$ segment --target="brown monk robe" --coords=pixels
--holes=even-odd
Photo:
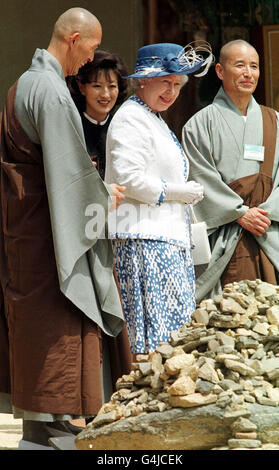
[[[0,318],[0,350],[1,354],[0,367],[0,392],[11,393],[11,402],[14,407],[28,411],[78,416],[95,415],[102,404],[102,380],[101,373],[103,333],[99,327],[85,315],[61,293],[58,280],[45,182],[41,148],[32,143],[23,130],[14,111],[16,85],[9,92],[7,103],[2,115],[0,144],[1,150],[1,177],[0,220],[2,228],[0,232],[0,276],[4,298]],[[123,374],[130,372],[131,357],[126,328],[115,338],[105,335],[109,346],[113,382]]]
[[[7,321],[4,312],[3,303],[4,301],[2,291],[1,293],[1,297],[0,318],[0,372],[0,391],[6,394],[10,394],[10,384],[9,363],[9,355],[8,334]],[[4,411],[10,411],[9,409]]]
[[[267,199],[272,191],[273,183],[272,178],[277,130],[277,120],[275,112],[273,109],[261,106],[263,117],[263,145],[265,148],[265,157],[260,166],[260,173],[240,178],[229,184],[230,188],[238,194],[244,200],[243,204],[251,207],[257,207]],[[222,287],[226,284],[233,282],[247,279],[252,280],[259,279],[272,284],[277,284],[276,274],[273,266],[265,254],[261,249],[253,235],[249,231],[243,230],[233,255],[221,278]]]

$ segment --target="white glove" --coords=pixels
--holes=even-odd
[[[203,193],[204,189],[202,185],[194,181],[190,181],[184,184],[167,183],[166,201],[169,200],[181,201],[185,203],[194,205],[198,202],[203,199]]]

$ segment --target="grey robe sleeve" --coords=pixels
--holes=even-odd
[[[185,152],[189,160],[190,168],[189,179],[196,181],[204,186],[204,199],[195,206],[195,212],[198,219],[206,221],[208,229],[213,229],[231,222],[237,219],[246,213],[248,207],[243,204],[243,199],[229,188],[216,168],[214,152],[218,149],[213,149],[212,134],[214,131],[214,125],[207,112],[204,109],[187,122],[182,131],[182,143]]]
[[[264,210],[268,211],[268,217],[271,221],[278,222],[279,222],[279,203],[278,205],[279,197],[279,190],[278,183],[277,181],[277,185],[274,187],[272,192],[266,202],[262,203],[259,207]]]
[[[268,217],[273,221],[279,222],[279,203],[278,205],[279,197],[279,141],[279,115],[277,112],[277,139],[275,151],[274,167],[273,172],[274,179],[274,183],[272,192],[267,201],[260,205],[260,209],[261,208],[268,211]]]
[[[51,94],[49,97],[46,92],[43,100],[34,111],[34,118],[39,132],[43,154],[45,176],[55,251],[56,261],[61,291],[82,311],[95,322],[109,335],[117,335],[122,329],[124,322],[123,313],[113,275],[113,255],[110,241],[105,236],[105,230],[110,199],[109,192],[92,163],[86,149],[80,117],[70,99]],[[100,209],[101,217],[99,221],[99,229],[95,236],[88,237],[86,233],[86,226],[90,219],[86,214],[88,207],[93,204]]]
[[[90,248],[96,243],[97,239],[88,239],[85,234],[86,217],[85,210],[91,203],[96,203],[105,208],[106,214],[108,209],[109,194],[97,171],[93,165],[87,153],[83,139],[83,135],[79,120],[70,102],[64,100],[60,103],[49,102],[44,104],[37,116],[37,120],[43,155],[46,184],[56,247],[56,251],[61,270],[62,278],[69,275],[73,267],[75,260],[79,258],[81,254]]]

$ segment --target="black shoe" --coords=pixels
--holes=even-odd
[[[57,421],[50,423],[46,423],[48,428],[49,429],[54,431],[55,432],[60,431],[67,434],[71,434],[78,435],[82,430],[83,432],[84,428],[79,426],[73,425],[71,422],[67,421]],[[53,435],[55,438],[54,434]]]
[[[67,421],[63,421],[45,422],[37,421],[23,420],[23,436],[21,442],[20,440],[19,449],[26,450],[39,447],[42,447],[42,450],[54,449],[49,446],[49,438],[55,437],[69,437],[74,436],[80,433],[84,428],[73,425]]]

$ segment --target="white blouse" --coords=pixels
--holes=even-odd
[[[166,201],[165,196],[168,183],[184,184],[188,177],[188,161],[178,140],[161,117],[157,115],[137,97],[133,96],[124,103],[115,114],[109,126],[107,137],[105,182],[110,183],[116,183],[126,187],[125,194],[125,200],[116,211],[111,212],[109,216],[109,232],[111,238],[137,238],[162,240],[178,244],[186,248],[190,248],[190,219],[187,205],[181,202],[171,201]]]

